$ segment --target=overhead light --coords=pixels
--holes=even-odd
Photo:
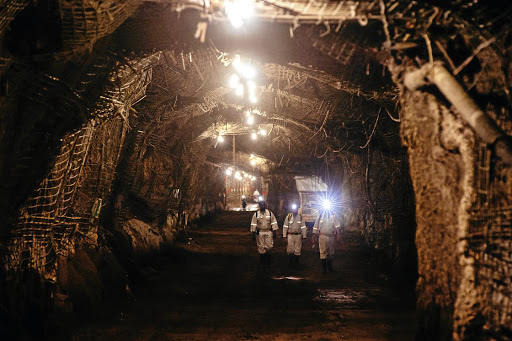
[[[251,114],[250,116],[248,116],[247,120],[247,124],[252,125],[254,122],[254,118]]]
[[[262,136],[266,136],[267,134],[267,130],[263,128],[259,130],[259,132]]]
[[[229,80],[229,87],[234,89],[237,88],[237,87],[239,83],[239,76],[236,74],[232,74]]]
[[[255,157],[254,154],[250,154],[250,157],[251,159]]]
[[[251,160],[250,163],[253,167],[254,166],[256,165],[256,161],[255,160]]]
[[[256,76],[256,72],[255,68],[249,65],[245,65],[241,67],[241,73],[243,77],[249,80],[251,80]]]
[[[251,135],[252,140],[256,140],[257,138],[257,133],[253,132]]]
[[[224,141],[224,137],[221,135],[219,135],[217,139],[219,143],[220,141],[221,143]]]
[[[225,173],[227,174],[225,175],[231,176],[232,174],[232,170],[231,169],[227,169]]]
[[[225,12],[233,27],[240,28],[243,24],[244,20],[250,18],[253,14],[253,6],[251,0],[235,0],[233,1],[225,0]]]
[[[243,96],[244,92],[244,88],[243,84],[238,84],[236,88],[236,94],[239,96]]]
[[[257,177],[253,176],[251,178],[252,181],[256,180],[256,178]]]
[[[238,171],[235,172],[235,177],[238,177],[236,178],[240,177],[240,172]]]
[[[248,109],[245,113],[245,114],[247,117],[251,116],[251,113]]]
[[[255,95],[251,94],[249,97],[249,101],[252,103],[256,103],[257,101],[257,99]]]
[[[254,91],[256,89],[256,85],[254,81],[250,80],[248,81],[247,82],[247,86],[250,92],[251,90],[251,92]]]

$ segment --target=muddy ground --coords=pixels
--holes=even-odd
[[[376,258],[371,256],[355,244],[343,243],[339,245],[334,263],[336,273],[322,274],[318,254],[308,242],[304,245],[300,270],[289,269],[284,244],[281,235],[276,243],[271,268],[260,266],[255,244],[248,232],[251,212],[223,212],[213,222],[193,229],[179,238],[174,248],[161,252],[139,268],[139,275],[132,288],[132,301],[100,308],[93,313],[74,314],[61,322],[59,326],[50,337],[81,340],[413,340],[415,327],[414,296],[390,278],[386,267]]]

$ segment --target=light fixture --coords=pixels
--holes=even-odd
[[[241,27],[246,19],[250,18],[253,14],[254,9],[251,0],[232,0],[234,1],[225,0],[224,7],[226,15],[230,21],[233,27],[237,29]]]
[[[220,141],[220,143],[224,142],[224,137],[221,135],[219,135],[217,139],[219,143]]]
[[[254,67],[250,65],[243,65],[241,68],[241,72],[243,77],[249,80],[253,80],[256,75],[256,71]]]
[[[258,201],[263,202],[261,201],[265,201],[264,200],[263,196],[259,196],[258,199]]]
[[[251,135],[251,139],[254,140],[258,139],[257,138],[257,133],[253,132]]]
[[[231,176],[232,174],[232,170],[231,169],[227,169],[225,173],[227,174],[225,175]]]
[[[252,103],[256,103],[257,101],[257,99],[255,95],[251,94],[249,97],[249,101]]]
[[[254,154],[250,154],[250,157],[251,159],[255,157]]]
[[[247,120],[247,124],[252,125],[254,122],[254,118],[251,114],[250,116],[248,116]]]
[[[229,87],[234,89],[237,88],[237,87],[239,83],[239,78],[237,74],[232,74],[229,80]]]
[[[251,160],[250,163],[253,167],[254,166],[256,165],[256,161],[255,160]]]
[[[291,209],[293,210],[297,209],[297,203],[296,205],[295,203],[291,205]]]
[[[240,177],[240,172],[238,171],[235,172],[235,177],[238,178]]]
[[[266,136],[267,134],[267,130],[263,128],[259,130],[259,132],[262,136]]]
[[[244,94],[244,88],[243,84],[238,84],[236,87],[236,94],[239,96],[243,96]]]

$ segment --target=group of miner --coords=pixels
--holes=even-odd
[[[312,232],[311,238],[311,242],[314,247],[318,241],[319,252],[322,268],[322,273],[334,272],[332,264],[335,246],[335,242],[341,239],[341,222],[331,210],[323,210],[315,221]],[[259,207],[252,217],[250,229],[253,239],[256,243],[260,259],[261,265],[270,265],[272,251],[274,244],[274,240],[277,236],[278,226],[277,220],[274,214],[267,208],[264,199],[258,202]],[[303,243],[307,237],[307,230],[305,222],[302,216],[298,211],[298,204],[292,204],[283,224],[283,238],[286,239],[287,245],[286,251],[288,255],[289,265],[294,268],[298,268]]]

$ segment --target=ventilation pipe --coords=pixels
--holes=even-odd
[[[496,155],[506,164],[512,164],[512,144],[509,136],[502,130],[498,126],[490,117],[483,112],[452,75],[440,62],[436,62],[427,64],[420,68],[404,73],[404,84],[407,89],[412,90],[416,90],[421,87],[430,84],[434,84],[452,105],[455,107],[462,117],[485,142],[494,146]]]

